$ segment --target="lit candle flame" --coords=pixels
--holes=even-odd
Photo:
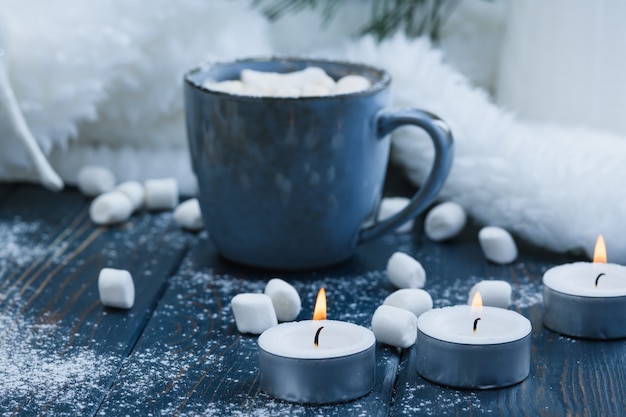
[[[472,314],[476,313],[480,313],[482,310],[483,302],[482,297],[479,291],[477,291],[472,298],[471,311]]]
[[[482,297],[479,291],[476,291],[472,299],[472,302],[470,311],[472,315],[476,315],[481,313],[482,311],[483,302]],[[476,335],[478,321],[482,319],[479,317],[474,320],[473,325],[473,334]]]
[[[593,262],[596,263],[602,263],[606,264],[607,262],[607,258],[606,247],[604,239],[602,235],[599,235],[598,239],[597,239],[594,251]]]
[[[319,291],[317,297],[314,310],[313,320],[325,320],[327,316],[327,312],[326,297],[325,290],[322,286]]]

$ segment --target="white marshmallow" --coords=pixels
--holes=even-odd
[[[432,309],[433,307],[433,302],[429,293],[421,289],[411,288],[404,289],[399,289],[391,294],[384,300],[383,305],[388,305],[404,309],[413,313],[417,318],[423,313]]]
[[[278,97],[289,97],[293,98],[298,97],[301,95],[300,89],[296,87],[292,86],[279,86],[273,89],[273,96]]]
[[[306,97],[312,97],[316,96],[318,97],[322,96],[326,96],[330,94],[330,90],[327,88],[323,86],[315,84],[310,84],[312,85],[307,85],[302,88],[301,92],[301,96]]]
[[[239,94],[245,94],[266,96],[270,95],[284,97],[298,97],[304,95],[302,92],[307,86],[317,86],[324,90],[318,89],[315,94],[311,94],[309,89],[306,95],[327,95],[335,88],[335,81],[320,68],[316,67],[308,67],[302,70],[286,73],[255,71],[257,70],[246,69],[242,70],[240,78],[243,85],[243,91]]]
[[[383,199],[382,198],[378,215],[378,221],[382,221],[394,215],[402,210],[409,204],[410,200],[409,198],[401,197],[388,197]],[[410,232],[413,228],[414,220],[410,220],[398,226],[395,230],[396,233],[405,233]]]
[[[173,213],[173,217],[178,226],[186,230],[197,231],[203,229],[204,225],[199,203],[198,198],[192,198],[183,202],[177,206]]]
[[[121,192],[124,194],[130,199],[133,205],[133,210],[137,210],[143,205],[144,199],[144,189],[142,184],[136,181],[126,181],[122,183],[117,185],[113,190]]]
[[[362,76],[356,75],[346,75],[338,80],[335,87],[333,91],[334,94],[345,94],[367,90],[371,85],[370,81],[366,78]]]
[[[271,298],[278,321],[282,322],[287,321],[292,321],[296,319],[301,310],[301,299],[296,289],[284,280],[275,277],[267,282],[264,293]]]
[[[372,318],[372,330],[377,341],[383,343],[396,347],[405,348],[412,346],[415,342],[417,337],[417,318],[413,313],[401,308],[387,305],[382,305],[377,308]]]
[[[268,92],[268,93],[272,91],[277,87],[281,85],[286,85],[286,80],[281,81],[279,72],[266,72],[247,69],[241,71],[240,78],[244,86],[244,90],[253,89]]]
[[[127,270],[108,268],[103,268],[100,272],[98,278],[98,287],[100,300],[103,305],[113,307],[124,309],[130,309],[134,305],[135,295],[135,290],[133,280],[131,275]]]
[[[419,262],[405,253],[401,252],[395,252],[388,261],[387,266],[387,275],[392,284],[399,288],[421,288],[425,285],[426,275],[425,270]]]
[[[246,86],[242,93],[241,94],[243,95],[259,97],[267,96],[271,96],[272,94],[271,89],[270,91],[270,86],[261,87],[253,86]]]
[[[308,67],[302,70],[302,77],[305,84],[306,85],[314,84],[319,85],[329,90],[329,91],[335,89],[336,83],[322,68],[311,66],[313,67]]]
[[[228,93],[233,94],[242,94],[245,89],[244,84],[239,80],[227,80],[219,82],[216,82],[212,80],[208,80],[204,82],[203,86],[208,89],[216,91]]]
[[[256,293],[243,293],[235,296],[231,301],[231,305],[238,331],[244,333],[259,334],[271,327],[278,324],[276,314],[270,297],[264,294]]]
[[[464,228],[467,220],[467,216],[463,207],[456,203],[452,202],[446,202],[436,206],[430,210],[425,219],[424,229],[428,238],[434,241],[443,241],[457,236]]]
[[[517,247],[511,235],[506,230],[499,227],[489,226],[481,229],[478,235],[480,245],[485,257],[492,262],[500,264],[507,264],[512,262],[517,258],[518,254]]]
[[[85,166],[80,169],[77,175],[77,184],[78,188],[82,194],[91,197],[93,197],[113,189],[116,182],[113,172],[107,168],[99,166],[93,166]]]
[[[476,292],[480,292],[483,305],[507,309],[511,303],[511,296],[512,290],[511,286],[508,282],[500,280],[483,280],[474,285],[469,292],[468,304],[471,305]]]
[[[173,209],[177,206],[179,199],[177,181],[173,178],[164,178],[162,179],[154,179],[145,181],[144,185],[145,199],[145,207],[149,210],[169,210]]]
[[[110,191],[96,197],[91,203],[89,211],[90,217],[93,223],[100,225],[107,225],[119,223],[127,221],[133,213],[134,207],[127,195],[119,191]]]

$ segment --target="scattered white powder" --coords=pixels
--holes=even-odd
[[[263,292],[267,280],[277,276],[258,270],[233,276],[204,268],[187,258],[176,275],[169,281],[169,289],[135,350],[127,359],[109,395],[101,406],[100,415],[124,415],[133,410],[142,415],[164,416],[177,415],[254,416],[261,417],[278,415],[309,416],[327,416],[336,406],[312,407],[275,400],[259,390],[256,366],[256,336],[241,335],[236,331],[231,309],[227,301],[240,292]],[[286,274],[281,277],[294,285],[302,298],[303,309],[299,319],[308,319],[312,314],[313,306],[320,284],[326,288],[328,298],[329,318],[349,321],[369,327],[373,312],[389,291],[379,285],[385,280],[384,271],[368,272],[358,277],[314,275],[311,279],[292,279]],[[363,404],[357,401],[342,405],[342,411],[351,416],[366,416],[370,414]]]
[[[459,415],[459,413],[468,414],[474,411],[480,410],[480,414],[487,413],[491,413],[491,410],[481,410],[481,404],[478,393],[472,391],[464,391],[454,390],[447,388],[442,388],[435,398],[432,398],[431,393],[428,393],[430,399],[424,398],[427,395],[421,392],[431,389],[424,384],[412,385],[407,384],[403,392],[403,396],[394,407],[394,411],[404,415],[425,415],[432,416]]]
[[[541,276],[546,268],[542,269],[539,277],[531,277],[525,271],[524,262],[505,267],[508,268],[512,267],[516,271],[512,279],[510,274],[481,276],[477,275],[459,276],[451,282],[450,277],[443,277],[434,275],[429,267],[434,262],[439,263],[439,261],[433,260],[432,255],[422,257],[417,254],[416,258],[426,268],[426,284],[424,288],[432,297],[435,308],[463,304],[467,304],[469,291],[473,285],[483,280],[506,280],[512,287],[512,308],[525,309],[542,302],[543,287]]]
[[[63,404],[64,411],[55,410],[55,414],[71,416],[81,414],[87,410],[96,411],[98,404],[92,401],[100,396],[93,394],[98,391],[104,394],[107,387],[106,381],[114,370],[113,359],[96,353],[88,348],[73,348],[65,352],[65,342],[58,335],[67,333],[70,329],[62,329],[55,324],[37,324],[30,320],[1,313],[0,318],[0,415],[14,415],[14,411],[43,413],[52,403]],[[15,296],[8,300],[20,307],[21,301]]]
[[[145,336],[127,359],[101,409],[100,415],[123,415],[132,410],[146,410],[148,415],[218,415],[262,417],[276,415],[327,415],[334,406],[311,407],[274,400],[262,392],[248,391],[259,387],[249,385],[258,376],[250,361],[256,361],[256,337],[239,335],[234,328],[232,313],[227,301],[240,292],[263,292],[267,280],[275,276],[260,272],[239,273],[235,276],[204,268],[188,258],[170,281],[169,298],[162,300]],[[70,331],[56,323],[44,323],[10,314],[22,304],[15,294],[6,294],[0,301],[0,412],[10,416],[15,409],[41,411],[51,404],[65,404],[62,414],[76,415],[99,409],[89,399],[106,393],[109,379],[114,377],[119,358],[104,356],[95,352],[98,341],[94,341],[91,348],[73,347],[65,352],[63,336]],[[386,271],[369,271],[359,276],[313,274],[309,279],[281,277],[291,282],[302,296],[303,308],[299,319],[309,319],[320,284],[326,288],[328,296],[329,318],[349,321],[369,327],[373,311],[393,289],[387,285]],[[393,236],[393,245],[414,255],[427,269],[426,289],[432,296],[436,307],[466,303],[470,287],[482,279],[503,279],[497,276],[460,276],[453,280],[433,273],[427,266],[436,266],[440,274],[447,273],[441,254],[431,247],[428,257],[415,252],[413,237],[406,235]],[[0,224],[0,278],[5,271],[26,266],[41,256],[52,256],[58,249],[32,245],[33,237],[49,233],[45,226],[15,218]],[[420,399],[426,386],[422,384],[404,387],[405,397],[396,399],[406,415],[418,413],[433,415],[432,408],[438,407],[437,414],[481,408],[478,396],[473,392],[443,390],[434,400]],[[177,236],[165,234],[159,243],[153,234],[135,234],[132,229],[115,231],[112,241],[103,247],[103,255],[114,260],[120,252],[163,243],[177,249],[183,241]],[[511,266],[515,269],[514,280],[506,279],[512,284],[514,307],[527,308],[541,301],[541,278],[531,278],[522,263]],[[341,406],[346,415],[365,416],[369,413],[358,400]],[[156,229],[163,230],[171,220],[169,215],[158,214],[134,222],[156,222]],[[208,385],[214,388],[217,383],[229,392],[228,398],[214,398],[215,392],[207,392]],[[164,334],[164,329],[172,329],[172,321],[181,324],[175,334]],[[8,313],[2,309],[8,303],[15,305]],[[207,232],[199,234],[199,241],[208,239]],[[80,267],[81,262],[74,262],[73,268]],[[64,256],[58,256],[58,262],[63,262]],[[205,382],[194,387],[197,381]]]
[[[17,276],[39,262],[49,262],[53,265],[64,265],[64,273],[72,274],[83,266],[86,260],[73,257],[69,249],[78,242],[70,236],[77,229],[69,227],[59,232],[59,225],[35,221],[26,221],[16,216],[0,219],[0,310],[0,416],[52,414],[59,416],[93,415],[100,406],[100,399],[106,395],[122,361],[119,354],[103,354],[103,347],[119,352],[124,346],[109,346],[106,340],[93,339],[79,344],[80,333],[73,333],[73,326],[81,318],[68,315],[60,323],[52,316],[29,310],[25,306],[34,289],[30,287],[18,288],[12,285]],[[113,231],[111,241],[106,244],[101,253],[108,260],[114,262],[119,253],[140,248],[150,251],[164,245],[173,250],[180,250],[185,240],[173,225],[174,232],[161,235],[171,223],[171,215],[159,214],[136,218],[123,229]],[[81,325],[82,329],[97,328],[97,324],[84,321]],[[25,291],[19,296],[20,288]],[[145,222],[149,222],[148,227],[144,227]]]
[[[3,220],[0,224],[0,277],[3,277],[7,272],[14,268],[23,266],[31,262],[45,252],[46,248],[38,243],[33,245],[32,241],[39,241],[42,239],[28,239],[28,236],[39,235],[41,228],[40,223],[23,221],[19,216],[12,219]]]

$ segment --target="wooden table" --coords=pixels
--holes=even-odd
[[[433,244],[421,232],[421,220],[411,234],[387,236],[362,247],[352,260],[329,269],[297,273],[257,270],[230,263],[217,255],[206,233],[194,234],[178,229],[169,212],[135,214],[127,224],[112,228],[94,226],[88,218],[89,201],[72,188],[57,194],[29,185],[0,185],[0,415],[104,415],[119,416],[196,415],[401,416],[405,415],[616,416],[626,413],[626,344],[624,340],[604,342],[573,339],[556,334],[542,326],[541,277],[547,268],[573,259],[522,245],[519,258],[513,265],[501,266],[486,262],[477,243],[477,226],[471,225],[456,241]],[[377,382],[371,394],[349,403],[321,407],[292,404],[273,399],[259,389],[255,337],[237,333],[228,301],[239,292],[261,292],[268,279],[279,276],[292,282],[303,298],[302,320],[311,316],[315,294],[321,285],[327,289],[330,317],[368,326],[375,308],[394,290],[385,276],[387,258],[399,249],[419,259],[427,270],[427,288],[437,307],[465,303],[470,286],[483,279],[505,279],[513,285],[514,309],[529,318],[533,324],[531,374],[522,384],[495,390],[457,390],[429,383],[415,372],[416,348],[401,350],[378,344],[377,349]],[[104,308],[98,300],[97,276],[102,267],[124,268],[132,272],[136,287],[136,305],[129,311]]]

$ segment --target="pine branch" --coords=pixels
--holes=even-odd
[[[253,0],[253,5],[258,7],[263,3],[271,3],[262,8],[265,15],[272,21],[276,20],[288,14],[299,12],[307,8],[314,9],[322,8],[322,16],[325,22],[329,21],[332,17],[337,7],[341,5],[342,0],[258,0]]]
[[[361,29],[360,34],[373,34],[379,41],[386,38],[400,30],[404,31],[408,36],[413,37],[428,35],[436,42],[439,37],[439,33],[444,22],[461,0],[370,0],[372,10],[370,21]],[[326,24],[334,17],[336,11],[345,0],[253,0],[253,5],[261,8],[270,20],[276,20],[288,14],[299,12],[307,8],[312,9],[321,9],[321,14]]]

